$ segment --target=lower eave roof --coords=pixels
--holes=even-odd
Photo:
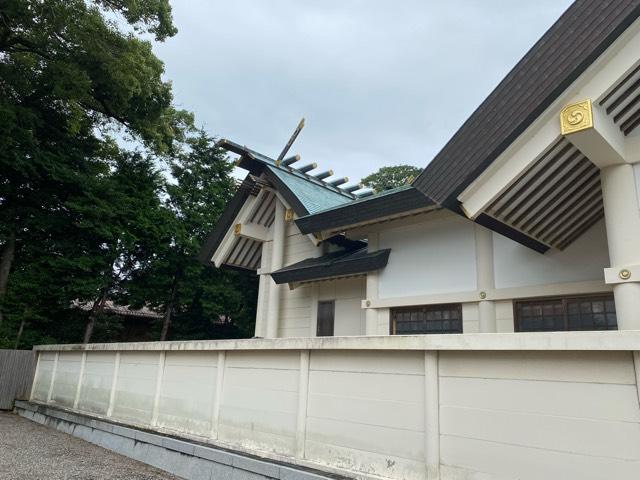
[[[390,248],[368,253],[366,247],[355,251],[342,251],[330,253],[320,257],[310,258],[283,268],[270,274],[276,284],[294,283],[318,280],[362,274],[384,268],[389,260]]]

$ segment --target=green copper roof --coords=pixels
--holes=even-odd
[[[220,141],[218,145],[227,150],[241,155],[239,167],[258,172],[265,168],[269,175],[280,184],[276,187],[286,190],[282,195],[289,194],[287,199],[298,215],[306,215],[354,201],[356,196],[338,187],[316,178],[311,174],[306,174],[293,167],[278,165],[274,159],[246,147],[225,139]]]
[[[357,205],[389,195],[391,195],[403,191],[413,189],[411,185],[407,184],[391,189],[378,192],[368,196],[333,205],[314,212],[310,211],[310,215],[316,213],[321,213],[339,208],[345,204],[345,203],[349,203],[351,205]]]
[[[310,214],[323,210],[336,207],[353,201],[352,197],[342,193],[335,191],[306,178],[296,172],[291,172],[268,164],[267,168],[281,180],[291,191]]]

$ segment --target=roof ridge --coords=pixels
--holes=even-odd
[[[236,143],[227,139],[221,139],[216,144],[216,146],[243,156],[249,156],[254,160],[262,163],[268,166],[296,176],[311,183],[343,196],[352,200],[359,200],[359,196],[344,189],[325,181],[321,178],[308,174],[307,172],[288,165],[284,165],[270,157],[254,150]],[[314,167],[307,171],[317,168],[317,163],[313,162]],[[348,177],[342,177],[346,180],[342,183],[348,183]],[[327,178],[334,175],[332,174],[324,178]]]

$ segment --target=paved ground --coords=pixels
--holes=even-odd
[[[11,413],[0,412],[0,480],[86,480],[178,480],[178,478],[162,471],[122,456],[64,433],[35,423]]]

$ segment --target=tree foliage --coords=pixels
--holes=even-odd
[[[381,168],[377,171],[363,178],[360,183],[367,187],[371,188],[378,192],[389,190],[409,183],[420,174],[421,169],[417,167],[409,165],[397,165],[395,166],[386,166]]]
[[[238,282],[252,281],[229,273],[207,270],[194,262],[194,253],[234,188],[228,161],[214,148],[212,139],[194,130],[192,114],[174,108],[170,82],[163,79],[164,65],[153,53],[149,37],[161,42],[176,33],[168,0],[4,0],[0,5],[0,208],[0,346],[12,346],[17,337],[21,346],[54,341],[77,342],[90,337],[96,325],[106,332],[117,332],[116,320],[104,317],[102,307],[106,298],[121,302],[150,303],[160,311],[166,311],[176,277],[178,284],[172,315],[187,316],[196,311],[202,320],[220,312],[238,315],[247,298],[237,294]],[[77,301],[93,306],[89,313],[71,307]],[[160,165],[169,165],[169,179],[158,170]],[[195,327],[184,335],[203,335]],[[109,336],[98,332],[98,338],[109,341]]]

